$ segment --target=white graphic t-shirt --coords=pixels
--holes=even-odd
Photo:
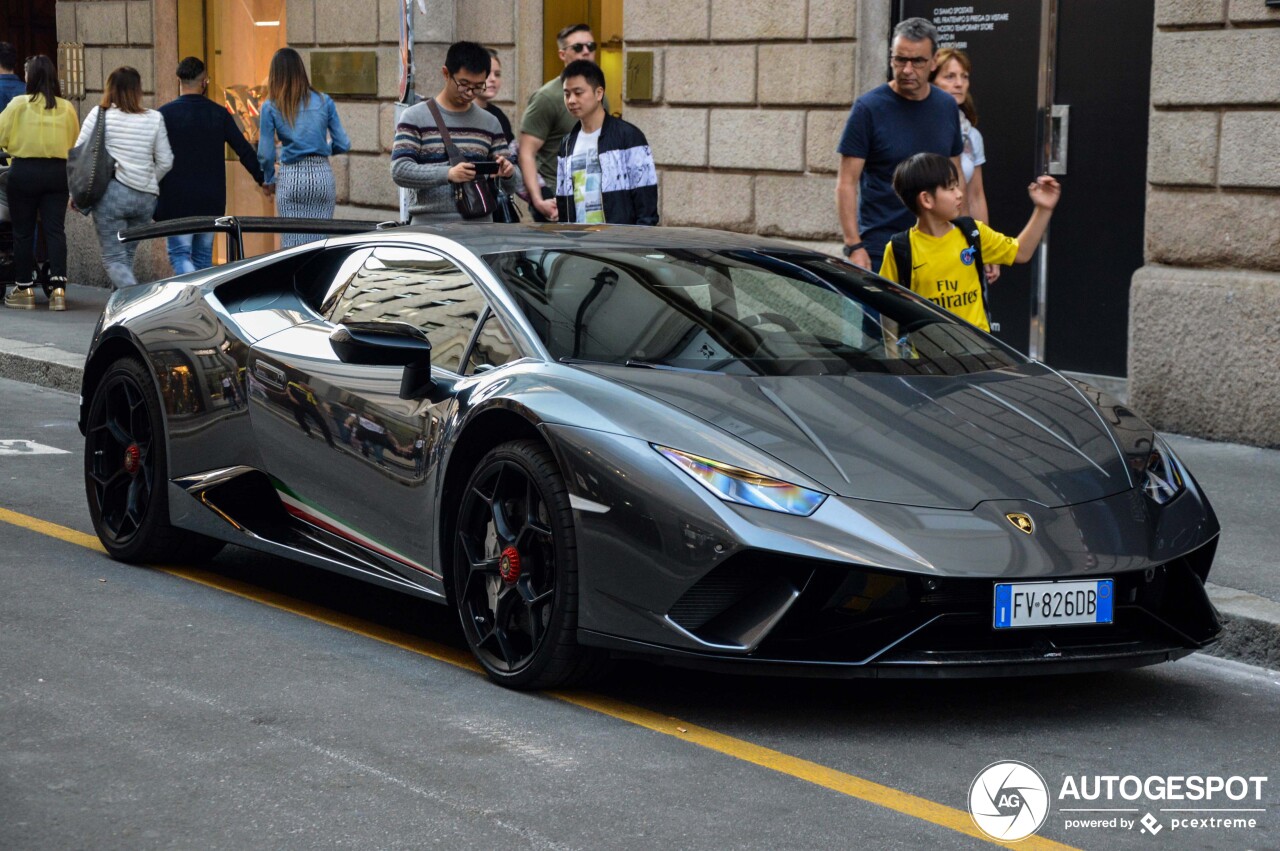
[[[579,223],[598,224],[605,223],[601,193],[602,174],[598,153],[598,142],[600,135],[600,129],[592,133],[580,131],[570,158],[570,162],[575,210],[574,221]]]

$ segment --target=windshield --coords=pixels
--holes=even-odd
[[[488,255],[485,259],[505,285],[555,360],[584,361],[643,367],[707,371],[738,375],[839,375],[858,373],[953,375],[997,369],[1023,362],[1018,355],[918,296],[831,258],[804,252],[625,249],[532,250]]]

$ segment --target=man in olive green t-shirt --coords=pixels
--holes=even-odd
[[[565,107],[562,83],[558,74],[530,96],[521,124],[518,157],[522,176],[536,221],[555,221],[557,217],[555,194],[557,155],[561,139],[570,132],[577,122]],[[597,45],[589,25],[581,23],[567,26],[557,34],[558,56],[565,65],[581,58],[595,62]],[[605,113],[610,112],[607,97],[604,102]]]

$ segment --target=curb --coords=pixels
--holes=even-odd
[[[1200,652],[1208,655],[1274,670],[1280,670],[1280,603],[1243,591],[1206,582],[1206,590],[1224,622],[1224,631],[1216,644]],[[0,338],[0,378],[6,378],[80,395],[84,356],[47,345],[27,343]]]
[[[80,395],[85,356],[52,346],[0,338],[0,377],[1,377]]]

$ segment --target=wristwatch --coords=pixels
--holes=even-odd
[[[843,246],[842,253],[847,259],[854,252],[865,248],[866,243],[862,241],[852,244],[847,244]]]

